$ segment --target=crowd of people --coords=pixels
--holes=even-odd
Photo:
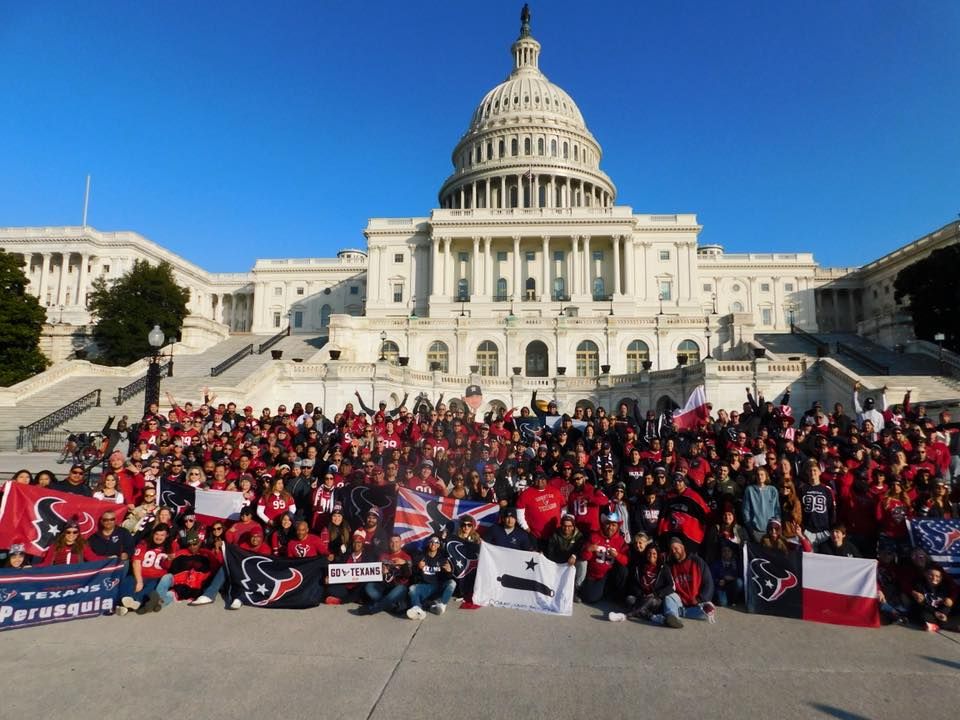
[[[829,411],[818,402],[799,412],[791,407],[789,390],[775,403],[747,390],[741,410],[718,410],[694,428],[678,431],[669,412],[642,411],[636,402],[623,402],[610,413],[582,402],[569,409],[533,396],[528,406],[474,414],[460,398],[448,403],[418,397],[413,405],[368,407],[359,396],[331,417],[309,402],[263,409],[210,402],[180,404],[171,396],[166,414],[155,405],[136,425],[106,423],[105,467],[92,488],[82,466],[74,466],[62,481],[50,472],[18,472],[11,479],[102,499],[127,508],[121,524],[115,512],[103,512],[96,533],[84,539],[76,522],[67,522],[43,557],[29,558],[19,543],[8,549],[7,567],[73,563],[111,555],[130,561],[117,614],[153,612],[174,601],[211,605],[223,593],[229,608],[240,608],[240,599],[230,597],[223,566],[223,544],[234,543],[247,552],[284,557],[324,557],[333,562],[383,562],[383,581],[325,586],[326,604],[358,603],[360,615],[388,611],[414,619],[444,612],[455,596],[472,609],[472,576],[459,577],[444,550],[445,537],[434,535],[419,547],[405,547],[374,508],[353,528],[343,510],[341,492],[348,485],[399,486],[423,493],[500,505],[499,522],[480,535],[475,517],[463,516],[445,531],[468,540],[540,552],[553,561],[576,566],[576,601],[615,603],[610,620],[636,619],[678,628],[689,618],[717,619],[717,607],[743,603],[742,546],[751,541],[781,552],[813,552],[878,559],[878,595],[884,620],[937,630],[960,628],[957,589],[949,575],[908,539],[908,518],[957,518],[960,483],[958,472],[958,426],[947,411],[932,419],[906,396],[898,406],[861,399],[857,387],[850,412],[838,402]],[[159,503],[157,481],[243,493],[246,502],[238,520],[202,525],[191,509],[180,513]]]

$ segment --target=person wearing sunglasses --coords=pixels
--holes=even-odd
[[[95,561],[101,559],[94,551],[90,549],[81,534],[77,518],[72,518],[63,527],[52,544],[47,549],[39,566],[74,564]]]

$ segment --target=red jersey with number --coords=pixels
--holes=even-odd
[[[606,503],[606,496],[599,493],[591,485],[585,484],[579,489],[575,489],[570,493],[567,506],[569,511],[573,516],[577,527],[587,536],[600,530],[600,505]]]
[[[147,543],[144,541],[137,545],[133,558],[134,561],[140,561],[141,567],[141,574],[144,579],[154,579],[159,578],[166,574],[167,560],[168,556],[165,550],[161,547],[148,547]]]

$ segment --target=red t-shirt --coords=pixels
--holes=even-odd
[[[165,550],[161,547],[155,548],[149,547],[144,540],[136,546],[133,558],[134,561],[140,561],[141,567],[141,576],[145,579],[154,579],[162,577],[166,572],[166,568],[168,565],[168,556]]]
[[[528,488],[521,493],[517,503],[517,510],[524,510],[524,519],[531,535],[537,539],[547,538],[555,532],[559,524],[561,513],[566,503],[563,494],[555,488],[547,487],[542,490],[535,488]]]
[[[286,548],[286,556],[292,558],[301,558],[322,556],[326,556],[327,552],[327,544],[322,541],[319,537],[308,533],[304,539],[293,538],[288,541]]]

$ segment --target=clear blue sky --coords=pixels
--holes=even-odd
[[[480,98],[510,72],[509,46],[518,34],[520,2],[411,2],[88,2],[0,2],[0,225],[79,225],[85,174],[94,176],[89,223],[102,230],[133,229],[212,271],[246,271],[257,257],[329,256],[342,247],[363,245],[367,217],[426,215],[436,204],[436,192],[450,170],[450,154]],[[813,251],[823,265],[861,264],[956,218],[960,208],[960,3],[956,0],[878,0],[581,2],[533,1],[533,34],[542,44],[541,69],[576,100],[604,152],[602,166],[618,186],[618,202],[645,213],[696,212],[704,226],[701,241],[723,243],[729,251]]]

